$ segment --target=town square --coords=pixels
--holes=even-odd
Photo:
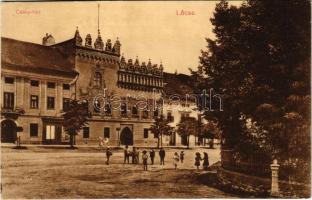
[[[204,184],[196,176],[203,175],[203,169],[196,170],[193,160],[196,151],[207,151],[210,157],[210,162],[217,162],[220,158],[219,154],[217,149],[207,149],[185,150],[185,160],[184,165],[180,163],[177,170],[174,170],[173,160],[172,159],[174,151],[179,151],[182,149],[172,149],[168,150],[165,160],[165,165],[161,167],[158,154],[156,157],[154,165],[148,164],[148,171],[144,172],[142,164],[124,164],[123,151],[114,151],[109,165],[106,165],[106,157],[104,151],[97,147],[87,147],[69,151],[69,150],[61,148],[50,148],[30,147],[22,153],[17,150],[12,150],[9,146],[2,148],[3,159],[2,160],[2,186],[4,189],[2,193],[2,198],[47,198],[51,199],[60,198],[64,199],[70,198],[148,198],[152,196],[155,198],[193,198],[204,197],[208,198],[217,197],[215,198],[237,197],[237,195],[230,194]]]

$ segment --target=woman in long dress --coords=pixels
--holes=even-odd
[[[205,151],[204,153],[203,164],[203,168],[204,170],[208,170],[209,164],[209,158],[207,153]]]

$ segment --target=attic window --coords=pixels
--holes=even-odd
[[[55,83],[53,82],[48,82],[47,84],[47,88],[55,88]]]
[[[69,90],[70,89],[70,85],[68,84],[63,84],[63,90]]]
[[[10,77],[5,77],[5,83],[8,84],[14,84],[14,78]]]
[[[40,86],[39,85],[39,81],[35,80],[31,80],[31,86],[36,87]]]

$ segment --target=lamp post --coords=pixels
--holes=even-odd
[[[119,130],[120,132],[120,127],[117,127],[116,130],[118,134],[118,138],[117,143],[118,147],[120,147],[120,137]]]

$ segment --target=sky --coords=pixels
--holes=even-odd
[[[207,44],[205,38],[214,38],[213,27],[210,21],[217,1],[198,1],[194,2],[186,1],[182,2],[172,1],[140,1],[136,2],[132,1],[114,1],[98,2],[95,1],[91,2],[75,2],[5,3],[1,3],[1,31],[2,37],[6,37],[41,44],[43,36],[47,33],[52,34],[55,39],[56,43],[67,40],[73,37],[77,26],[84,41],[86,35],[91,34],[93,44],[97,36],[98,24],[98,4],[100,4],[99,17],[99,27],[103,41],[110,39],[114,42],[118,36],[121,43],[121,51],[126,59],[130,58],[135,59],[137,55],[141,63],[151,58],[152,63],[157,64],[163,63],[165,72],[190,73],[188,68],[197,69],[201,49],[206,49]],[[180,14],[182,10],[195,13],[192,15],[177,15],[177,11]],[[238,5],[242,2],[234,1],[230,4]]]

